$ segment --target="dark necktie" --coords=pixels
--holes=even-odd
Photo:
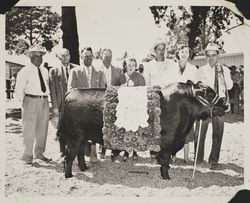
[[[40,82],[42,92],[45,92],[46,91],[46,87],[42,76],[40,68],[38,68],[38,71]]]
[[[66,69],[66,74],[67,80],[69,76],[69,72],[67,68]]]
[[[182,75],[185,69],[186,68],[180,68],[180,74]]]
[[[215,69],[215,74],[214,87],[214,91],[218,94],[219,87],[218,86],[218,68],[216,64]]]

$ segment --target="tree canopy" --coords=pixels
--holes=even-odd
[[[60,28],[61,19],[57,13],[51,11],[51,7],[14,7],[6,13],[6,50],[10,51],[11,53],[16,52],[14,53],[20,54],[25,53],[29,46],[35,44],[39,44],[44,47],[49,51],[59,42],[58,28]]]
[[[224,7],[197,7],[186,7],[180,6],[176,7],[170,6],[151,6],[150,9],[154,17],[155,23],[158,27],[166,26],[166,35],[169,39],[167,41],[168,44],[167,49],[167,54],[171,59],[174,55],[176,48],[176,42],[187,43],[195,55],[200,55],[208,42],[214,42],[223,47],[224,42],[221,38],[223,30],[227,30],[234,26],[238,26],[243,24],[243,18],[235,14],[228,9]]]

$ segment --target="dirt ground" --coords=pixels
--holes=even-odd
[[[140,158],[134,163],[130,158],[127,162],[123,162],[121,158],[116,162],[112,162],[108,153],[105,159],[95,164],[86,163],[91,167],[85,172],[81,172],[75,163],[73,167],[73,173],[74,177],[69,179],[64,179],[63,167],[59,160],[59,143],[54,140],[56,131],[50,121],[47,141],[46,156],[52,158],[53,162],[47,163],[35,159],[33,165],[26,165],[20,160],[23,148],[22,144],[21,111],[15,100],[6,102],[6,129],[5,137],[6,157],[5,180],[5,195],[8,197],[27,197],[42,196],[51,197],[56,196],[65,197],[81,197],[85,196],[90,197],[96,196],[134,197],[187,196],[228,196],[232,197],[237,191],[243,188],[244,179],[243,158],[244,145],[243,134],[243,113],[234,115],[230,114],[226,116],[226,120],[220,160],[220,170],[210,171],[208,163],[197,166],[194,180],[192,177],[193,169],[193,165],[185,165],[183,161],[183,151],[178,152],[176,163],[171,165],[170,174],[171,180],[163,180],[160,176],[159,165],[149,157],[149,153],[139,153]],[[211,124],[209,128],[206,141],[205,160],[207,161],[211,148]],[[191,163],[193,163],[194,155],[192,142],[190,148],[190,155]],[[130,173],[131,170],[139,171],[143,173]]]

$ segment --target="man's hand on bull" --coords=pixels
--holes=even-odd
[[[56,107],[54,110],[53,108],[53,112],[54,116],[59,116],[59,111]]]

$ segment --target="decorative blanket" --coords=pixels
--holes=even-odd
[[[115,87],[111,86],[106,89],[105,96],[105,103],[103,113],[104,127],[103,125],[104,146],[109,149],[116,149],[125,150],[129,152],[133,150],[138,151],[143,151],[150,150],[159,151],[160,135],[161,128],[160,123],[160,115],[161,111],[160,106],[160,98],[157,92],[159,88],[155,87]]]
[[[148,126],[148,122],[147,121],[149,117],[149,116],[147,112],[147,87],[143,86],[137,87],[129,87],[123,86],[125,87],[120,87],[117,92],[118,94],[118,104],[116,108],[116,116],[117,118],[114,124],[119,128],[125,127],[126,131],[132,130],[134,132],[140,127],[144,128]]]

